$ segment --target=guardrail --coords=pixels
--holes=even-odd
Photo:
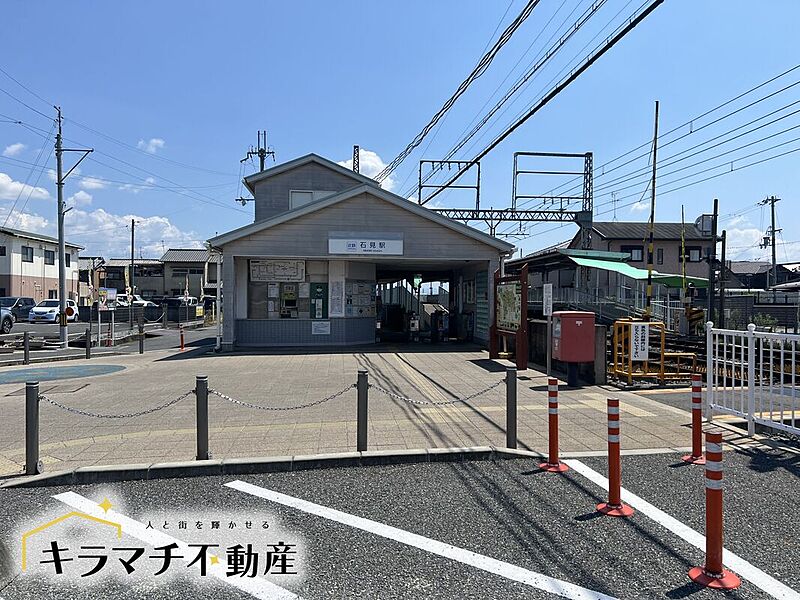
[[[800,394],[797,389],[800,342],[800,335],[778,333],[758,332],[754,324],[749,324],[746,331],[713,328],[712,321],[706,324],[707,336],[707,386],[706,417],[711,420],[715,411],[741,417],[747,420],[749,434],[754,435],[756,424],[793,435],[800,435]]]

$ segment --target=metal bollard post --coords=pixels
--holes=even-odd
[[[145,338],[144,331],[144,327],[140,322],[139,327],[139,354],[143,354],[144,352],[144,344]]]
[[[184,351],[185,347],[184,338],[184,329],[182,324],[179,325],[180,337],[180,351]]]
[[[30,364],[30,332],[26,331],[23,334],[23,364],[27,365]]]
[[[689,572],[689,578],[701,586],[725,590],[738,588],[741,584],[740,578],[723,567],[723,529],[722,454],[722,434],[708,432],[706,436],[706,460],[705,479],[706,487],[705,491],[706,499],[706,557],[704,566],[692,568]]]
[[[197,453],[196,460],[208,460],[210,456],[208,442],[208,376],[199,374],[196,378],[196,403]]]
[[[92,339],[91,336],[91,328],[87,327],[85,334],[85,358],[90,360],[91,356]]]
[[[27,475],[35,475],[43,472],[43,467],[42,463],[39,459],[39,382],[26,382],[26,389],[25,433],[26,445],[26,450],[25,471]]]
[[[704,465],[706,460],[703,454],[702,445],[702,379],[700,374],[692,374],[692,449],[691,453],[682,457],[682,461],[694,464]]]
[[[609,516],[624,517],[632,515],[635,511],[629,506],[624,504],[621,499],[621,467],[620,444],[620,424],[619,399],[613,398],[607,398],[608,414],[608,465],[609,497],[608,502],[598,504],[596,508],[601,513]]]
[[[517,449],[517,369],[509,366],[506,370],[506,446],[513,449]]]
[[[165,306],[164,311],[162,317],[162,327],[167,330],[168,324],[167,308]]]
[[[558,436],[559,432],[558,419],[558,380],[555,378],[548,378],[548,460],[539,464],[539,468],[545,471],[558,473],[568,471],[569,467],[559,460],[559,445]]]
[[[368,398],[368,374],[366,370],[359,370],[357,378],[357,451],[367,451]]]

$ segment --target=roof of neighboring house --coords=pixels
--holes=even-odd
[[[270,219],[253,223],[218,236],[208,241],[214,246],[219,246],[270,228],[347,200],[363,193],[367,193],[426,219],[466,236],[493,247],[503,252],[510,252],[514,250],[514,245],[494,237],[486,233],[462,223],[448,218],[409,200],[376,186],[373,181],[373,185],[361,185],[317,200],[280,214]]]
[[[109,267],[125,267],[130,266],[131,262],[130,258],[112,258],[105,261],[104,266]],[[157,259],[150,259],[136,258],[134,261],[135,265],[145,266],[154,265],[162,265],[161,260]]]
[[[104,258],[99,256],[80,256],[79,259],[79,269],[84,270],[95,269],[104,264]]]
[[[649,236],[648,222],[594,222],[592,226],[594,232],[606,239],[627,240],[644,240]],[[654,240],[680,240],[682,231],[685,226],[685,240],[699,241],[697,240],[710,241],[710,235],[704,235],[694,224],[690,223],[656,222],[654,226]]]
[[[175,249],[169,248],[161,258],[161,262],[172,262],[187,263],[191,262],[204,263],[208,261],[209,257],[209,252],[206,248]]]
[[[251,193],[255,193],[254,188],[255,184],[274,176],[291,170],[310,163],[315,163],[352,178],[353,180],[353,185],[365,184],[377,187],[381,185],[374,180],[351,170],[316,154],[311,153],[281,164],[249,176],[244,179],[245,184]]]
[[[5,234],[17,237],[56,244],[58,244],[58,240],[59,239],[37,233],[23,231],[6,227],[0,227],[0,234]],[[71,248],[83,249],[83,246],[65,241],[65,245]]]
[[[728,268],[731,273],[745,275],[753,275],[768,272],[771,268],[771,263],[764,261],[730,261]]]

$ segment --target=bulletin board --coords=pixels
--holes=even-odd
[[[364,280],[348,280],[345,281],[345,316],[354,318],[363,317],[376,317],[376,309],[375,282]]]

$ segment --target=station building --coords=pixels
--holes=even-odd
[[[309,346],[375,344],[381,314],[385,314],[385,292],[390,287],[410,289],[406,282],[444,282],[449,292],[448,336],[486,343],[493,312],[493,273],[514,250],[514,246],[381,188],[377,182],[317,155],[309,154],[247,177],[243,182],[254,196],[255,222],[209,240],[212,247],[223,254],[223,348],[262,346]]]

